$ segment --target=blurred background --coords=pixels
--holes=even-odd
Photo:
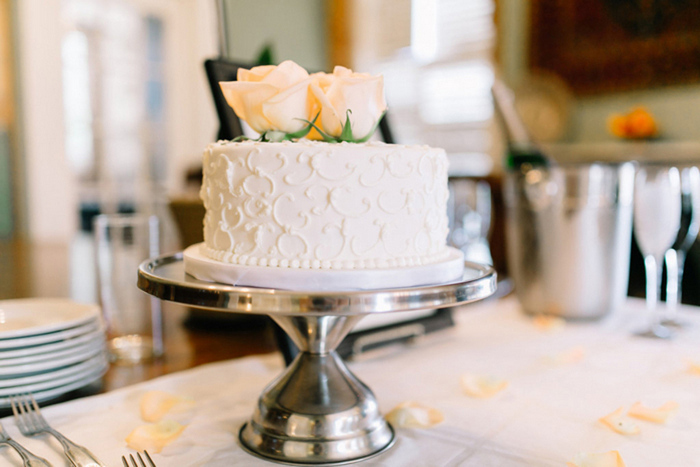
[[[503,171],[504,139],[495,118],[490,90],[496,76],[515,90],[517,108],[537,141],[583,144],[617,144],[621,139],[608,129],[609,117],[641,105],[653,116],[659,130],[656,139],[687,142],[700,141],[700,1],[568,0],[207,0],[0,0],[0,296],[51,296],[68,287],[74,299],[96,301],[91,289],[77,286],[93,260],[74,261],[70,258],[90,258],[91,219],[98,213],[139,211],[158,214],[164,224],[166,250],[179,249],[181,234],[167,205],[196,191],[196,175],[204,146],[216,139],[219,125],[203,64],[207,58],[223,57],[245,66],[292,59],[313,72],[339,65],[384,76],[392,130],[397,143],[419,143],[447,149],[453,176],[489,179],[494,188],[493,243],[502,243],[502,226],[497,215],[499,174]],[[503,255],[493,244],[496,267],[503,267]]]

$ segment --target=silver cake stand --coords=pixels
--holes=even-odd
[[[397,289],[337,292],[310,292],[242,287],[199,281],[185,273],[182,252],[146,261],[138,269],[138,287],[158,298],[194,307],[223,312],[265,314],[277,322],[299,348],[299,354],[283,373],[264,390],[258,401],[252,419],[241,427],[239,438],[243,447],[254,454],[270,460],[290,464],[335,464],[359,461],[378,454],[389,448],[394,442],[394,431],[380,413],[377,402],[370,389],[354,376],[334,350],[356,323],[367,314],[433,309],[458,305],[486,298],[496,291],[496,274],[491,267],[466,262],[463,279],[447,284]]]

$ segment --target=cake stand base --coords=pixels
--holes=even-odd
[[[355,461],[384,451],[393,443],[394,432],[382,416],[375,398],[370,389],[351,373],[334,349],[359,320],[361,316],[273,316],[274,320],[285,330],[301,351],[281,376],[267,387],[260,397],[252,418],[241,430],[239,438],[246,449],[260,456],[278,461],[308,464],[323,464]]]

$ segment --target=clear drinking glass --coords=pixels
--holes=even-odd
[[[700,168],[693,166],[680,168],[681,186],[681,207],[680,228],[674,244],[665,254],[665,260],[667,269],[666,306],[665,314],[662,324],[667,326],[682,327],[686,324],[678,320],[677,313],[682,297],[682,282],[686,256],[688,251],[697,239],[700,228]]]
[[[680,228],[681,212],[681,186],[679,170],[675,167],[648,164],[641,167],[637,173],[635,181],[634,226],[635,237],[644,258],[646,277],[646,300],[648,322],[646,328],[635,334],[646,337],[665,338],[673,337],[671,331],[661,324],[658,312],[658,304],[662,273],[662,264],[666,251],[674,244]]]
[[[448,215],[450,226],[449,243],[454,247],[463,251],[466,260],[472,261],[483,264],[493,264],[492,258],[488,241],[488,236],[492,221],[492,202],[490,186],[487,182],[464,178],[450,178],[449,184],[450,197],[448,203]]]
[[[137,272],[139,264],[147,259],[159,255],[159,225],[157,217],[134,214],[109,214],[97,216],[94,223],[98,287],[100,300],[108,331],[108,347],[113,363],[134,364],[162,355],[163,351],[162,328],[160,301],[141,291],[137,286]]]

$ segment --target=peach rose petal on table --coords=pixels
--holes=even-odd
[[[140,413],[142,420],[153,423],[159,421],[176,405],[184,401],[182,397],[162,391],[155,390],[146,392],[141,398],[140,405]]]
[[[565,325],[566,321],[562,318],[555,316],[541,314],[536,316],[532,318],[532,322],[535,327],[542,331],[549,332],[554,332],[562,329]]]
[[[609,451],[602,453],[588,453],[584,452],[577,455],[572,462],[567,462],[566,467],[625,467],[625,464],[619,452],[617,451]]]
[[[627,414],[632,417],[656,423],[665,423],[670,416],[675,412],[676,412],[679,406],[675,401],[669,401],[657,408],[650,408],[645,406],[638,402],[632,405]]]
[[[444,420],[444,416],[439,410],[425,406],[416,402],[408,401],[400,404],[390,411],[385,418],[392,426],[402,428],[428,428],[436,425],[440,423]]]
[[[564,365],[576,363],[582,361],[585,356],[585,350],[582,346],[578,346],[557,353],[555,354],[549,355],[544,358],[545,362],[554,365]]]
[[[186,426],[171,420],[167,420],[152,424],[139,426],[128,435],[125,440],[129,448],[139,451],[147,450],[151,453],[158,453],[166,446],[178,438]]]
[[[623,406],[613,412],[599,419],[599,421],[617,433],[625,435],[632,435],[640,433],[640,429],[639,426],[625,416]]]
[[[493,396],[507,388],[509,384],[508,381],[488,375],[477,375],[468,373],[461,376],[460,380],[462,388],[467,395],[478,398],[488,398]]]
[[[694,360],[688,360],[687,363],[688,367],[688,371],[693,374],[700,375],[700,361]]]

